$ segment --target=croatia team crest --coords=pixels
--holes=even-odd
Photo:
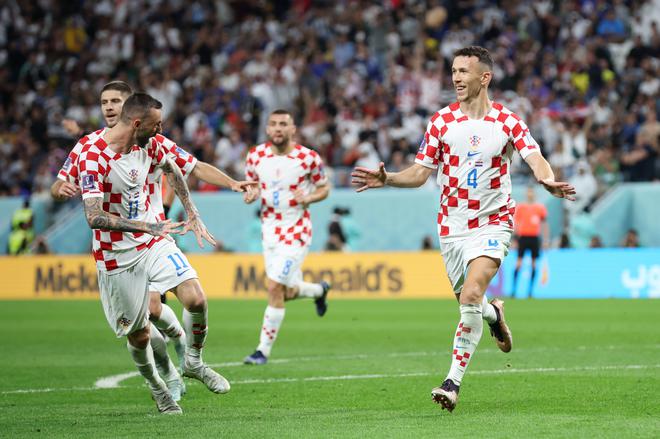
[[[471,149],[475,150],[478,149],[481,139],[481,138],[475,135],[474,135],[469,138]]]
[[[139,175],[139,171],[137,169],[133,169],[129,172],[129,176],[131,180],[131,182],[136,183]]]

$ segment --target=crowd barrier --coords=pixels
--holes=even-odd
[[[651,249],[563,249],[544,252],[538,262],[534,291],[535,298],[660,298],[660,249]],[[369,253],[311,253],[303,264],[305,280],[317,282],[324,278],[333,284],[332,298],[449,298],[453,296],[439,251],[423,252]],[[0,270],[4,284],[0,292],[0,299],[94,299],[98,297],[95,266],[91,256],[26,256],[22,257],[0,257]],[[265,276],[262,257],[254,254],[221,254],[189,255],[189,260],[198,272],[205,291],[210,298],[266,298]],[[489,288],[490,296],[511,295],[516,252],[512,251]],[[526,296],[530,273],[530,262],[528,257],[524,259],[517,286],[521,298]]]

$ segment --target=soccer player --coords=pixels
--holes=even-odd
[[[193,175],[206,182],[231,189],[236,192],[251,191],[255,183],[234,180],[212,165],[199,161],[192,155],[161,134],[157,134],[154,138],[159,143],[166,154],[180,169],[184,176]],[[160,291],[150,287],[150,319],[172,342],[177,353],[181,370],[185,356],[186,335],[174,312],[168,305],[161,303],[160,297],[166,294],[167,290]],[[51,188],[51,194],[57,201],[69,198],[77,194],[78,159],[84,143],[95,139],[104,134],[107,127],[82,138],[69,154],[58,174],[58,178]],[[113,81],[103,86],[100,97],[102,113],[108,128],[112,128],[118,123],[124,102],[133,92],[130,86],[122,81]],[[179,401],[180,395],[186,391],[181,380],[175,381],[167,366],[169,358],[164,344],[160,343],[161,335],[152,331],[152,341],[157,340],[152,345],[159,364],[159,372],[163,372],[163,377],[170,376],[166,380],[175,400]],[[163,205],[161,185],[163,180],[161,168],[153,168],[147,177],[150,205],[160,219],[164,220],[166,216]],[[70,130],[80,130],[75,126]]]
[[[296,129],[292,116],[287,110],[275,110],[268,116],[267,131],[268,142],[259,145],[250,150],[246,159],[246,180],[259,182],[260,193],[244,193],[244,201],[249,204],[261,197],[262,240],[267,279],[268,303],[264,314],[259,343],[255,352],[244,359],[245,364],[261,365],[266,363],[278,334],[285,315],[284,301],[306,297],[315,298],[316,313],[322,317],[327,311],[327,294],[330,286],[327,282],[311,283],[303,281],[302,264],[311,244],[312,226],[308,205],[321,201],[328,196],[330,188],[325,175],[321,157],[314,151],[293,141]]]
[[[438,169],[438,183],[442,189],[437,220],[442,254],[450,282],[459,301],[460,319],[455,335],[450,370],[442,385],[432,389],[432,399],[450,412],[455,408],[462,379],[482,335],[483,319],[487,321],[497,345],[504,352],[510,351],[512,341],[510,332],[505,322],[503,304],[500,300],[487,301],[485,291],[507,253],[512,232],[512,220],[515,204],[511,197],[510,163],[512,155],[516,150],[531,168],[537,181],[554,196],[574,200],[575,189],[568,184],[555,181],[553,172],[525,124],[516,114],[488,98],[488,86],[492,78],[493,61],[488,51],[482,47],[472,46],[456,50],[452,68],[452,79],[457,95],[457,101],[435,113],[428,124],[414,164],[400,172],[388,173],[382,162],[378,169],[356,168],[352,174],[352,183],[358,186],[358,192],[387,185],[397,187],[418,187],[424,184],[434,169]]]
[[[153,397],[160,413],[177,414],[182,411],[168,391],[166,385],[156,372],[152,352],[149,348],[150,325],[148,319],[149,285],[176,287],[176,294],[184,307],[184,324],[188,339],[183,371],[185,375],[200,380],[216,393],[226,393],[231,388],[226,379],[203,363],[201,354],[207,331],[207,309],[206,300],[194,270],[168,234],[193,230],[201,247],[203,238],[214,245],[215,241],[200,219],[180,170],[163,152],[160,144],[153,138],[160,130],[162,104],[147,94],[137,93],[130,96],[124,104],[118,123],[93,140],[84,142],[78,161],[79,183],[86,217],[93,232],[93,253],[97,265],[100,295],[107,321],[118,336],[127,336],[129,350],[138,369],[149,385]],[[151,166],[160,167],[166,174],[185,208],[189,220],[185,223],[173,223],[169,220],[159,221],[151,208],[146,183]]]
[[[517,288],[518,277],[524,255],[529,251],[531,255],[531,274],[528,291],[528,298],[532,297],[533,290],[536,273],[536,262],[540,254],[541,240],[540,234],[543,230],[543,242],[549,243],[549,228],[546,220],[547,214],[547,210],[544,205],[535,201],[535,193],[533,187],[527,188],[527,202],[518,204],[516,208],[514,216],[515,232],[518,250],[513,282],[513,287],[511,293],[511,298],[515,297]]]

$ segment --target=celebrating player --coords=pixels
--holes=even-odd
[[[259,343],[255,352],[244,359],[244,363],[259,365],[266,363],[278,334],[285,314],[284,301],[305,297],[315,298],[316,313],[322,317],[327,311],[327,294],[330,287],[327,282],[311,283],[302,280],[302,264],[311,244],[312,226],[308,206],[327,197],[330,189],[324,172],[321,157],[314,151],[293,141],[296,128],[291,114],[284,110],[276,110],[270,114],[267,126],[268,142],[256,146],[247,154],[246,169],[247,180],[259,182],[260,194],[245,193],[244,201],[251,204],[259,195],[261,200],[262,237],[267,279],[268,305],[264,314]]]
[[[145,93],[135,93],[126,100],[118,123],[93,140],[84,142],[78,161],[78,179],[87,219],[94,232],[93,251],[97,265],[100,295],[107,320],[118,336],[128,336],[128,348],[139,371],[147,381],[160,412],[174,414],[182,411],[155,370],[154,359],[149,348],[148,291],[150,284],[166,290],[176,287],[176,294],[184,307],[184,324],[188,338],[183,371],[185,375],[195,378],[205,383],[209,389],[217,393],[226,393],[231,388],[226,380],[203,363],[201,354],[207,331],[207,309],[206,300],[194,270],[172,240],[166,235],[177,231],[182,224],[167,220],[158,222],[145,189],[150,166],[159,167],[165,172],[185,208],[188,218],[181,232],[193,230],[201,247],[203,238],[215,245],[214,240],[200,219],[180,170],[167,157],[153,136],[159,132],[161,125],[161,103]]]
[[[171,161],[179,167],[184,176],[192,175],[211,184],[232,189],[237,192],[250,191],[256,183],[234,180],[212,165],[198,160],[171,140],[157,133],[154,138]],[[182,370],[185,356],[186,335],[173,310],[167,304],[161,304],[161,295],[165,295],[168,290],[158,290],[152,285],[149,304],[150,320],[173,342]],[[78,167],[78,158],[85,142],[94,140],[105,133],[107,127],[82,138],[73,149],[58,174],[58,178],[51,188],[51,193],[55,199],[62,200],[72,197],[77,193]],[[118,123],[124,102],[132,93],[131,87],[123,81],[112,81],[103,87],[100,95],[102,113],[108,128],[112,128]],[[169,358],[161,335],[152,330],[152,345],[161,376],[165,379],[174,399],[178,401],[185,389],[181,380],[176,380],[169,366]],[[156,167],[152,169],[147,178],[150,205],[160,220],[166,218],[162,197],[161,183],[163,182],[161,169]],[[70,129],[79,131],[77,124]]]
[[[455,408],[463,376],[480,340],[485,318],[498,347],[506,353],[512,348],[511,334],[505,322],[502,300],[487,301],[485,291],[507,253],[512,232],[515,204],[511,197],[510,165],[513,152],[517,151],[531,168],[537,181],[554,196],[574,200],[575,189],[567,183],[555,181],[553,172],[525,124],[517,115],[488,97],[488,86],[492,78],[493,61],[488,51],[480,47],[472,46],[456,50],[452,68],[452,79],[457,95],[457,101],[435,113],[429,122],[414,165],[400,172],[387,173],[383,163],[375,170],[358,167],[351,173],[358,192],[387,185],[397,187],[418,187],[424,184],[434,169],[438,169],[438,183],[442,189],[437,224],[443,258],[449,278],[460,305],[460,321],[455,334],[450,371],[442,385],[432,389],[432,399],[450,412]]]

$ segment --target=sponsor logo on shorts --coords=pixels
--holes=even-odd
[[[125,328],[127,328],[131,325],[132,321],[126,318],[126,317],[122,317],[118,319],[118,324]]]

